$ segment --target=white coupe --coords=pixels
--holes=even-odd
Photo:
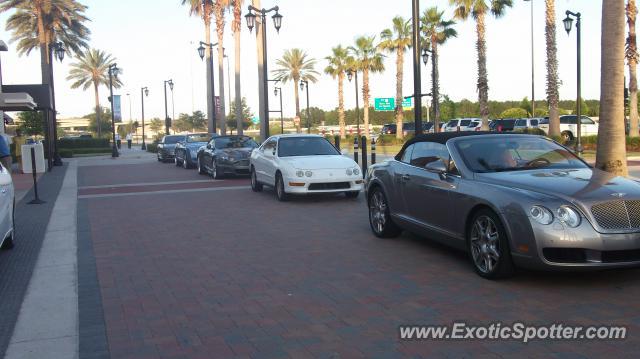
[[[14,211],[15,207],[14,190],[12,179],[10,172],[1,165],[0,166],[0,248],[5,249],[12,248],[14,243]]]
[[[258,148],[252,152],[250,160],[251,184],[253,191],[262,191],[263,185],[274,186],[277,198],[281,201],[285,201],[290,194],[329,193],[343,192],[349,198],[356,198],[363,187],[363,176],[357,163],[351,159],[342,155],[329,141],[318,135],[296,135],[278,135],[270,137]]]

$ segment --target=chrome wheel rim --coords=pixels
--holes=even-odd
[[[217,178],[217,166],[215,162],[213,162],[212,165],[212,175],[214,179]]]
[[[198,172],[201,173],[202,173],[202,171],[200,159],[198,159],[197,168],[198,168]]]
[[[251,186],[254,188],[256,188],[256,176],[255,171],[252,171],[251,174]]]
[[[278,176],[276,189],[277,193],[277,194],[279,198],[282,198],[283,190],[283,183],[281,178],[279,177]]]
[[[373,228],[376,233],[382,233],[387,220],[386,216],[387,206],[382,192],[378,191],[373,194],[371,199],[369,208],[370,210],[370,220]]]
[[[481,216],[476,219],[473,225],[470,238],[471,248],[471,253],[476,266],[482,273],[490,273],[494,271],[498,264],[500,259],[499,233],[495,223],[489,216]]]
[[[187,169],[188,167],[187,159],[186,157],[184,158],[182,163],[184,168]]]

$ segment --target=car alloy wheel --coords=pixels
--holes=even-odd
[[[185,152],[184,158],[182,162],[183,167],[184,169],[188,169],[190,168],[188,160],[188,157],[186,157],[190,154],[186,153]]]
[[[197,165],[198,173],[202,175],[205,174],[204,167],[203,169],[201,159],[202,158],[198,157]]]
[[[510,276],[513,271],[513,266],[506,234],[498,217],[492,212],[487,210],[483,210],[474,217],[468,236],[468,244],[471,258],[477,273],[481,276],[490,279]]]
[[[254,192],[259,192],[263,190],[263,185],[257,181],[257,176],[255,171],[252,167],[251,169],[251,187]]]
[[[10,249],[14,247],[16,237],[15,216],[15,198],[13,203],[12,222],[12,228],[11,235],[2,242],[1,249]]]
[[[212,178],[215,180],[221,179],[222,176],[219,173],[217,169],[217,160],[214,159],[212,163],[212,170],[211,168]]]
[[[179,167],[180,165],[180,163],[178,159],[177,154],[174,158],[174,162],[175,166]]]
[[[288,197],[284,187],[284,182],[281,174],[279,172],[276,177],[276,186],[275,190],[277,198],[280,201],[287,201]]]
[[[369,201],[369,220],[372,230],[376,236],[383,238],[389,238],[398,236],[401,232],[401,229],[390,219],[390,212],[385,195],[379,188],[374,188]]]

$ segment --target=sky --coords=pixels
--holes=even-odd
[[[112,54],[123,71],[121,79],[125,86],[114,93],[122,95],[123,120],[140,119],[141,87],[147,86],[151,92],[145,100],[145,118],[164,117],[164,80],[172,79],[175,83],[172,106],[170,91],[168,95],[168,116],[200,110],[206,113],[206,82],[205,65],[197,53],[198,42],[205,37],[204,24],[200,18],[189,16],[188,7],[180,5],[180,0],[78,0],[89,7],[87,14],[92,21],[87,24],[91,31],[90,46]],[[361,35],[379,35],[382,30],[389,27],[394,16],[411,17],[411,0],[262,0],[262,7],[279,6],[283,17],[281,30],[278,34],[270,21],[267,29],[269,70],[275,69],[275,62],[287,48],[301,48],[318,61],[315,69],[322,73],[327,64],[325,57],[331,54],[331,48],[340,44],[348,47]],[[514,5],[502,18],[487,18],[487,59],[490,100],[520,100],[526,96],[531,98],[531,2],[514,0]],[[557,40],[561,99],[576,99],[576,37],[575,30],[568,36],[562,24],[566,9],[582,13],[582,94],[585,99],[598,99],[600,91],[600,37],[602,0],[556,0]],[[475,22],[471,19],[455,24],[459,35],[441,47],[439,64],[441,91],[454,100],[469,99],[477,102],[476,79]],[[67,56],[62,63],[55,61],[54,68],[57,108],[61,118],[81,116],[94,111],[94,90],[71,89],[66,77],[74,58]],[[17,56],[14,44],[9,42],[11,34],[3,29],[10,13],[0,14],[0,38],[9,44],[9,51],[0,53],[5,84],[40,83],[39,56],[37,50],[26,56]],[[243,17],[241,47],[241,90],[254,114],[258,114],[258,89],[255,30],[250,34]],[[545,12],[543,0],[533,0],[535,95],[536,100],[545,99],[545,45],[544,30]],[[310,105],[328,110],[338,107],[337,81],[323,74],[317,83],[310,85]],[[395,54],[385,54],[385,72],[371,76],[371,97],[395,97]],[[295,106],[292,83],[282,84],[284,117],[294,116]],[[233,77],[234,55],[233,34],[229,27],[233,15],[226,12],[225,43]],[[411,54],[405,57],[403,88],[406,96],[413,93],[413,77]],[[445,10],[447,16],[453,16],[448,0],[421,0],[421,12],[433,5]],[[345,107],[355,108],[354,83],[345,82]],[[423,89],[430,88],[430,65],[422,68]],[[100,87],[101,106],[107,106],[108,88]],[[271,109],[278,107],[279,100],[269,88]],[[301,107],[306,106],[306,99],[301,92]],[[215,27],[212,25],[212,41],[215,41]],[[225,60],[225,81],[227,81],[227,68]],[[232,80],[230,93],[235,93]]]

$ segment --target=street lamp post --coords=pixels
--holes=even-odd
[[[413,55],[414,93],[415,97],[414,102],[415,132],[416,136],[422,133],[422,109],[421,70],[419,64],[421,55],[420,51],[421,47],[420,44],[421,40],[420,33],[420,22],[419,18],[420,14],[419,4],[419,0],[412,0],[412,21],[413,27],[412,31],[413,47]]]
[[[145,126],[144,105],[144,97],[149,95],[149,91],[147,87],[142,87],[141,90],[141,96],[142,120],[142,144],[141,149],[146,151],[145,132]]]
[[[421,54],[424,65],[426,66],[428,62],[429,57],[429,53],[433,56],[431,61],[432,65],[432,71],[431,75],[432,79],[432,84],[434,84],[431,94],[421,94],[420,98],[421,97],[433,95],[436,91],[435,81],[436,65],[435,57],[433,51],[425,47],[424,47]],[[435,132],[439,132],[439,123],[440,119],[437,115],[439,110],[439,100],[434,96],[432,96],[432,103],[435,115],[434,118],[434,123],[433,127]],[[429,110],[427,106],[427,119],[429,119]]]
[[[225,49],[223,47],[223,56],[226,60],[227,64],[227,81],[228,101],[229,111],[231,111],[231,90],[230,86],[231,80],[230,73],[229,56],[224,53]]]
[[[534,33],[533,10],[533,0],[523,0],[531,3],[531,9],[530,13],[531,23],[531,89],[532,105],[531,118],[535,118],[535,68],[534,63],[535,65],[534,58]]]
[[[51,89],[53,109],[52,114],[53,119],[51,128],[52,138],[52,146],[49,148],[53,148],[53,165],[57,166],[61,166],[62,162],[61,158],[58,153],[57,136],[57,110],[55,100],[55,92],[53,72],[53,60],[52,56],[55,52],[56,57],[58,61],[62,62],[64,58],[66,50],[61,42],[55,42],[50,44],[49,59],[49,74],[50,78],[49,81]]]
[[[164,92],[165,122],[165,134],[169,136],[169,130],[171,123],[170,124],[171,119],[168,116],[167,95],[167,83],[169,86],[171,91],[173,91],[173,88],[174,84],[172,80],[172,79],[168,80],[164,80]]]
[[[133,122],[132,117],[132,107],[130,93],[127,93],[126,95],[129,103],[129,107],[130,111],[129,122]]]
[[[310,133],[311,123],[310,125],[310,120],[309,99],[309,84],[307,80],[300,80],[300,89],[306,92],[306,105],[307,129],[307,133]]]
[[[114,64],[109,65],[108,72],[109,76],[110,102],[111,111],[112,129],[112,142],[113,140],[112,149],[112,158],[119,157],[116,141],[116,132],[114,112],[113,89],[113,77],[117,77],[118,72],[119,70],[116,63],[112,63]]]
[[[577,41],[577,96],[576,105],[577,109],[576,114],[577,138],[575,149],[578,154],[582,154],[583,151],[581,139],[581,127],[582,123],[581,114],[581,14],[572,12],[568,10],[566,12],[567,17],[563,20],[565,31],[569,34],[572,28],[573,20],[574,17],[576,19]]]
[[[349,81],[351,82],[351,81],[355,75],[355,82],[356,114],[356,119],[357,133],[356,138],[359,136],[360,132],[360,122],[359,103],[359,99],[358,78],[358,72],[359,71],[351,69],[347,70],[347,76]]]
[[[211,54],[210,59],[210,63],[211,69],[210,75],[211,89],[211,97],[209,100],[211,104],[212,112],[212,133],[217,133],[217,127],[216,118],[217,108],[215,98],[215,85],[214,78],[215,80],[214,71],[214,66],[213,57]],[[205,46],[209,47],[211,53],[212,55],[213,51],[213,47],[218,45],[218,43],[207,43],[200,40],[200,45],[197,50],[201,60],[204,60],[205,54]]]
[[[279,96],[280,104],[280,108],[281,126],[281,134],[285,133],[284,132],[284,128],[283,111],[282,92],[282,91],[281,87],[274,87],[274,94],[275,96]]]
[[[269,137],[269,116],[268,93],[267,47],[266,24],[266,14],[275,10],[275,13],[272,17],[276,31],[279,33],[281,26],[283,16],[279,14],[279,7],[277,6],[267,9],[260,9],[250,5],[248,7],[249,12],[245,17],[248,27],[251,32],[256,23],[256,14],[253,12],[260,14],[262,27],[262,38],[263,56],[262,60],[264,68],[262,82],[264,97],[264,106],[262,114],[262,123],[265,139]]]

